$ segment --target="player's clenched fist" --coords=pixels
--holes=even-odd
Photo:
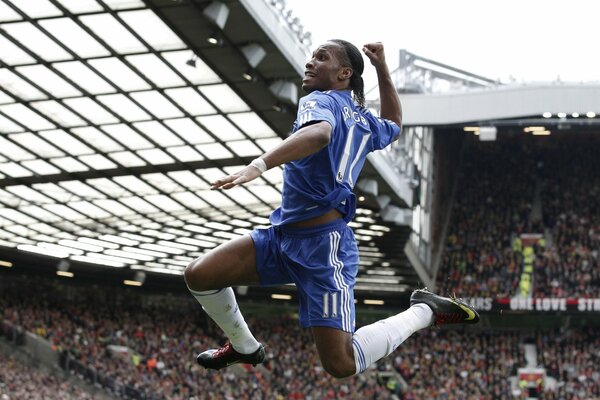
[[[376,42],[374,43],[365,44],[362,49],[365,54],[370,60],[372,65],[376,67],[385,66],[385,60],[384,47],[381,42]]]

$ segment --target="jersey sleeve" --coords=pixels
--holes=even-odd
[[[311,123],[325,121],[329,123],[334,129],[336,124],[336,120],[334,116],[336,108],[334,100],[328,95],[320,91],[316,91],[300,99],[297,115],[297,118],[294,124],[295,130],[302,128],[305,125]]]
[[[401,127],[394,122],[390,120],[374,116],[371,112],[365,109],[364,111],[364,115],[367,119],[372,133],[373,143],[373,150],[379,150],[386,147],[401,134]]]

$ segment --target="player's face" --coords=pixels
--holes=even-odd
[[[309,93],[315,90],[337,90],[347,88],[352,69],[351,68],[342,66],[339,60],[339,55],[343,48],[335,42],[328,42],[318,47],[313,53],[311,59],[305,64],[305,72],[302,84],[302,88]]]

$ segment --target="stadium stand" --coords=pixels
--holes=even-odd
[[[520,135],[505,135],[492,143],[479,141],[474,137],[467,143],[448,235],[438,277],[439,286],[445,294],[455,292],[464,297],[511,297],[515,295],[557,297],[600,297],[600,274],[598,248],[600,241],[600,227],[598,203],[595,199],[600,198],[600,169],[594,150],[599,144],[598,136],[581,134],[576,137],[561,134],[543,141],[535,137]],[[540,239],[531,244],[533,269],[527,271],[528,249],[521,239],[521,234],[540,234]],[[524,285],[523,272],[531,273],[531,280]]]
[[[269,316],[249,315],[249,323],[255,333],[267,343],[268,362],[263,368],[237,367],[221,372],[206,371],[196,366],[194,358],[197,351],[223,341],[220,332],[187,296],[143,294],[131,289],[69,284],[48,280],[0,279],[2,324],[18,325],[47,339],[61,355],[61,366],[123,398],[172,399],[325,399],[493,399],[524,398],[515,383],[518,369],[527,365],[524,343],[533,342],[537,348],[536,367],[545,367],[554,384],[543,395],[543,399],[600,399],[600,339],[591,329],[533,332],[532,328],[477,331],[430,329],[415,335],[393,355],[379,363],[372,372],[378,374],[396,371],[403,379],[382,381],[369,374],[338,382],[322,371],[309,331],[300,328],[294,317],[285,315]],[[36,371],[32,375],[51,381]]]
[[[56,375],[49,374],[28,366],[13,357],[7,356],[0,352],[0,395],[0,399],[4,400],[21,399],[39,400],[50,399],[79,400],[90,400],[98,398],[78,387],[65,381]]]

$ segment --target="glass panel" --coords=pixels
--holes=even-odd
[[[23,79],[7,69],[0,69],[0,86],[21,99],[27,101],[47,98],[46,95]]]
[[[172,133],[160,123],[156,121],[148,121],[146,122],[138,122],[133,124],[134,128],[135,127],[161,146],[166,147],[181,145],[184,143],[176,136]]]
[[[47,61],[55,61],[72,59],[69,53],[62,48],[45,34],[28,22],[18,22],[20,23],[3,24],[1,28],[14,38],[26,48],[35,53],[43,59]]]
[[[110,55],[109,51],[95,39],[79,26],[71,18],[60,18],[56,19],[52,19],[39,21],[40,25],[44,28],[59,41],[64,45],[69,48],[80,57],[85,58],[104,56]]]
[[[97,154],[95,155],[86,155],[78,157],[80,161],[85,163],[92,168],[96,170],[109,169],[113,169],[118,166],[102,155]]]
[[[6,4],[2,2],[0,2],[0,21],[9,21],[20,20],[22,19],[19,14]]]
[[[101,199],[105,198],[104,194],[94,189],[90,186],[80,181],[66,181],[58,184],[68,191],[74,193],[78,193],[76,194],[87,200],[94,199]]]
[[[197,92],[192,88],[186,87],[184,88],[168,89],[164,92],[181,107],[190,114],[194,116],[197,115],[213,114],[217,111]]]
[[[51,100],[49,101],[36,102],[30,103],[31,106],[41,112],[62,127],[69,127],[87,125],[85,121],[56,101]]]
[[[208,98],[223,112],[230,112],[249,111],[250,109],[248,105],[226,84],[216,84],[218,85],[201,86],[197,88]]]
[[[0,133],[6,133],[19,132],[24,131],[24,128],[23,128],[9,119],[0,114]]]
[[[12,3],[31,18],[41,18],[45,17],[58,16],[62,15],[62,12],[48,0],[11,0]]]
[[[172,197],[187,207],[192,210],[197,210],[208,206],[204,201],[194,194],[189,192],[183,192],[181,193],[175,193],[171,194],[171,198]]]
[[[281,203],[281,193],[270,186],[264,185],[250,185],[246,187],[260,199],[265,202],[270,203]]]
[[[147,51],[147,48],[118,21],[114,17],[109,14],[97,14],[78,17],[82,22],[90,28],[93,32],[118,53],[123,54]]]
[[[67,97],[80,96],[82,93],[55,73],[50,70],[46,67],[38,64],[38,65],[16,67],[16,70],[34,82],[40,87],[56,97]]]
[[[83,214],[95,219],[109,218],[112,215],[91,203],[87,201],[81,201],[79,202],[73,202],[67,203],[68,206],[78,211]]]
[[[39,132],[39,135],[45,139],[49,142],[63,149],[68,149],[69,154],[76,155],[91,154],[95,152],[92,149],[82,143],[71,135],[62,130],[54,130],[50,131],[45,131]]]
[[[179,72],[189,81],[193,84],[205,84],[220,83],[221,81],[217,74],[200,59],[194,56],[193,52],[189,50],[182,50],[184,51],[165,52],[161,54],[173,68]],[[195,61],[195,67],[186,64],[192,57]]]
[[[143,149],[152,148],[153,144],[134,131],[128,126],[124,124],[119,124],[115,125],[105,125],[100,128],[107,133],[113,138],[132,150],[136,150]]]
[[[210,188],[209,187],[208,183],[201,179],[193,173],[189,171],[176,171],[166,174],[176,182],[190,190],[206,189]]]
[[[104,0],[105,4],[111,8],[111,9],[116,10],[134,8],[144,7],[145,5],[143,1],[141,0]]]
[[[263,151],[256,146],[252,141],[248,140],[243,140],[241,141],[232,141],[226,143],[232,151],[233,150],[238,156],[253,156],[262,155]]]
[[[65,157],[61,158],[55,158],[49,161],[56,165],[60,168],[68,172],[80,172],[90,170],[87,166],[82,163],[71,157]]]
[[[32,111],[28,108],[21,104],[9,104],[0,106],[0,112],[1,112],[12,118],[21,124],[34,131],[51,129],[55,128],[55,125]]]
[[[198,145],[194,147],[199,151],[206,157],[212,160],[219,159],[225,159],[232,158],[233,154],[222,145],[218,143],[213,143],[209,144]]]
[[[189,146],[181,146],[177,147],[170,147],[166,149],[169,153],[182,162],[188,162],[199,161],[205,159],[199,153]]]
[[[228,117],[241,129],[249,136],[253,138],[270,137],[275,136],[275,132],[254,112],[243,113],[229,114]]]
[[[105,58],[99,59],[89,60],[90,65],[124,91],[132,91],[149,89],[150,87],[140,76],[122,62],[116,58]]]
[[[92,146],[103,152],[107,153],[115,151],[120,151],[125,149],[122,146],[97,129],[92,127],[86,127],[84,128],[75,128],[70,131],[72,132],[84,141],[88,143]]]
[[[116,182],[126,188],[139,195],[145,195],[154,194],[158,193],[156,189],[153,188],[146,183],[140,179],[134,176],[121,176],[113,178],[115,182]]]
[[[97,100],[104,104],[114,112],[118,114],[126,120],[129,121],[137,121],[151,119],[151,117],[144,111],[129,99],[121,94],[114,94],[112,95],[105,95],[97,96]]]
[[[157,50],[165,50],[186,48],[186,46],[172,30],[150,9],[135,11],[123,12],[117,13],[144,41]]]
[[[278,137],[273,137],[275,138],[263,139],[259,139],[254,142],[265,152],[271,150],[281,142],[282,142],[282,139]]]
[[[153,114],[156,118],[162,119],[167,118],[182,117],[183,113],[161,94],[156,91],[151,91],[147,92],[141,92],[131,93],[131,97],[142,105],[147,110]]]
[[[213,115],[211,116],[207,116],[197,117],[196,119],[202,124],[210,131],[214,133],[219,139],[223,141],[227,141],[241,139],[246,139],[240,131],[221,115]]]
[[[163,195],[151,195],[144,198],[149,202],[153,204],[163,210],[167,212],[173,212],[178,211],[186,209],[177,203],[167,196]]]
[[[168,164],[175,163],[174,159],[167,155],[166,153],[159,149],[150,149],[148,150],[143,150],[137,151],[137,154],[153,165]]]
[[[230,207],[236,205],[230,199],[220,192],[208,190],[204,191],[197,191],[196,194],[210,205],[218,207]]]
[[[98,190],[103,192],[110,196],[115,197],[128,196],[132,194],[121,186],[118,185],[112,181],[106,178],[97,178],[95,179],[90,179],[86,180],[86,183]]]
[[[80,98],[63,99],[63,102],[73,109],[77,110],[78,113],[88,120],[95,124],[105,124],[118,122],[118,119],[108,112],[92,99],[85,97]]]
[[[73,14],[77,14],[89,12],[95,12],[103,10],[102,6],[94,0],[56,0],[60,3]]]
[[[120,164],[125,167],[137,167],[147,165],[145,161],[138,157],[134,153],[127,151],[123,152],[110,153],[108,156]]]
[[[14,144],[1,135],[0,138],[0,153],[13,160],[14,161],[19,161],[37,158],[32,154],[19,146]]]
[[[145,76],[153,82],[159,87],[185,86],[185,82],[169,67],[156,56],[152,54],[144,54],[140,55],[127,56],[126,60],[134,66]]]
[[[13,162],[8,163],[4,163],[0,164],[0,172],[11,177],[22,177],[34,175],[32,173],[19,165]]]
[[[8,65],[15,65],[33,63],[35,62],[35,59],[29,55],[19,47],[3,36],[0,36],[0,60],[1,60]],[[2,12],[0,7],[0,13]]]
[[[38,206],[30,206],[21,208],[22,211],[28,214],[32,215],[36,218],[42,221],[52,223],[60,222],[62,219],[62,217],[51,213]]]
[[[145,174],[141,176],[144,180],[156,187],[165,192],[170,193],[183,190],[183,188],[167,176],[167,175],[160,173],[154,173],[150,174]]]
[[[21,165],[27,168],[40,175],[57,174],[61,172],[60,170],[43,160],[37,159],[39,160],[22,161]]]
[[[0,104],[3,104],[14,103],[14,99],[12,97],[5,93],[0,91]]]
[[[182,118],[180,119],[164,120],[163,123],[173,130],[181,137],[189,143],[194,144],[205,143],[214,141],[215,140],[192,120],[188,118]]]
[[[125,204],[129,207],[137,211],[138,213],[145,214],[155,213],[159,211],[159,210],[144,200],[138,197],[129,197],[120,199],[121,202]]]
[[[60,157],[65,155],[62,151],[51,145],[47,142],[36,135],[32,133],[21,133],[9,135],[11,139],[25,147],[29,150],[45,158]]]

